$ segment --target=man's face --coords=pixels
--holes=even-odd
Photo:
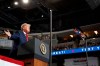
[[[25,25],[24,27],[23,25],[23,31],[25,31],[27,33],[31,32],[30,31],[30,26],[29,25]]]

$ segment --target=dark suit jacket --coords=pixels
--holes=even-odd
[[[26,43],[27,42],[24,32],[23,34],[23,30],[22,32],[21,30],[16,32],[9,38],[14,41],[13,49],[11,50],[17,50],[18,49],[18,45],[22,45]]]

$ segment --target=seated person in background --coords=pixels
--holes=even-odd
[[[73,48],[78,48],[79,46],[80,40],[81,38],[78,34],[74,40]]]
[[[9,30],[6,31],[4,30],[5,33],[9,38],[10,39],[14,41],[14,44],[12,49],[10,53],[10,57],[14,58],[18,57],[17,56],[18,45],[20,45],[25,44],[28,40],[28,34],[30,31],[30,24],[24,23],[21,25],[21,30],[14,32],[16,33],[11,34]]]

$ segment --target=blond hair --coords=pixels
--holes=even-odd
[[[30,28],[31,25],[27,23],[23,23],[21,26],[21,30],[22,30],[24,26],[29,26]]]

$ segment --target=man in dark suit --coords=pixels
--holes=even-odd
[[[27,43],[28,39],[28,34],[30,31],[30,24],[25,23],[21,25],[21,30],[14,32],[16,33],[11,34],[9,30],[3,32],[5,32],[5,33],[9,38],[10,39],[14,41],[14,44],[12,49],[10,53],[10,57],[14,57],[13,58],[17,57],[17,53],[18,47],[19,45],[23,45]]]

